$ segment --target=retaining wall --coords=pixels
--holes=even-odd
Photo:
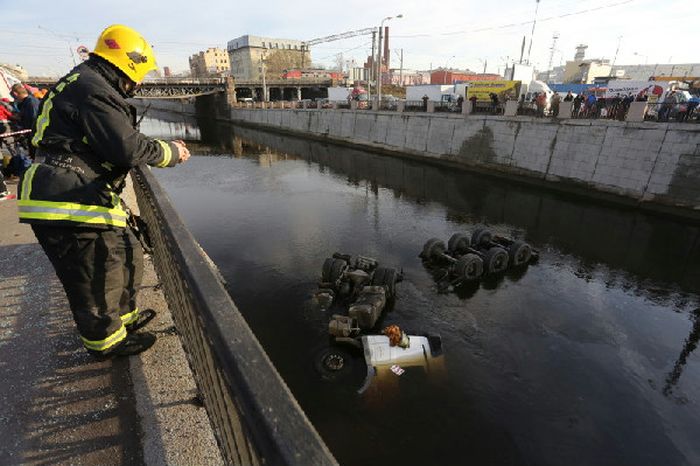
[[[552,186],[559,185],[582,192],[613,194],[617,198],[645,205],[667,208],[700,218],[700,125],[690,124],[642,122],[638,123],[603,120],[565,120],[473,115],[408,114],[403,113],[340,110],[232,109],[230,116],[233,121],[382,150],[428,160],[437,160],[473,169],[514,176]]]

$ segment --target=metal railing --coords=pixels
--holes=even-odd
[[[134,185],[142,219],[146,222],[153,247],[153,259],[171,312],[194,374],[223,456],[228,465],[324,465],[337,463],[285,384],[223,286],[216,270],[182,222],[160,185],[148,169],[137,168],[133,172]]]
[[[656,102],[647,104],[644,119],[650,121],[669,122],[700,123],[700,106],[698,102],[685,102],[673,103]]]
[[[522,116],[550,118],[595,119],[605,119],[626,121],[631,102],[612,99],[601,99],[593,105],[580,104],[572,107],[571,116],[564,117],[559,110],[562,106],[551,105],[539,108],[535,102],[522,101],[517,104],[517,115]],[[681,104],[648,103],[644,119],[649,121],[700,123],[700,105],[694,102],[686,102]],[[486,101],[477,101],[475,105],[468,101],[463,101],[461,105],[457,102],[434,102],[429,103],[434,113],[444,113],[461,114],[463,106],[467,105],[471,106],[470,114],[503,116],[506,111],[506,102],[495,103]],[[400,101],[382,101],[377,109],[373,108],[375,102],[369,101],[359,102],[355,110],[406,112],[429,112],[427,104],[421,101],[402,100]],[[347,101],[334,101],[330,102],[326,100],[321,102],[282,102],[267,103],[266,108],[312,109],[318,108],[351,109],[351,104]],[[240,103],[233,106],[237,108],[263,108],[261,103]]]

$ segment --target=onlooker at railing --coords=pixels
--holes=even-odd
[[[561,98],[558,93],[555,92],[551,100],[551,109],[552,115],[553,117],[557,117],[559,113],[560,105]]]
[[[686,117],[688,119],[692,120],[693,117],[696,110],[700,105],[700,96],[694,96],[689,99],[688,104],[688,111]]]
[[[471,107],[470,109],[471,113],[477,112],[476,111],[477,97],[474,95],[472,95],[469,99],[469,100]]]
[[[578,118],[580,117],[581,107],[584,99],[582,95],[583,94],[579,94],[573,99],[572,116],[574,118]]]
[[[426,95],[424,95],[421,99],[423,102],[423,111],[427,112],[428,103],[429,97]]]
[[[18,83],[12,86],[12,92],[17,102],[19,110],[19,124],[22,129],[31,129],[35,120],[36,120],[40,103],[38,99],[31,94],[29,92],[22,84]]]
[[[545,107],[546,109],[547,100],[546,93],[542,92],[536,94],[535,100],[536,98],[537,113],[537,117],[544,117]]]
[[[571,91],[568,91],[568,92],[564,99],[564,102],[570,102],[574,100],[574,97]]]
[[[464,97],[460,95],[457,100],[457,106],[460,113],[462,111],[462,107],[464,102]]]
[[[491,110],[493,114],[497,114],[498,113],[499,99],[497,94],[492,92],[493,93],[489,93],[489,97],[491,102]]]
[[[586,98],[586,103],[585,116],[588,118],[595,118],[597,115],[597,99],[594,93],[590,93]]]

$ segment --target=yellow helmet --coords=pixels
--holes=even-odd
[[[152,48],[138,32],[124,25],[111,25],[102,32],[92,53],[105,59],[121,70],[135,83],[140,83],[149,71],[158,69],[156,63]]]

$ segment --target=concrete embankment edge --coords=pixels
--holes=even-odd
[[[700,127],[691,124],[631,123],[604,120],[544,120],[525,117],[462,116],[431,114],[402,114],[386,112],[360,112],[337,110],[289,110],[231,109],[230,121],[235,124],[293,135],[466,170],[625,206],[700,222]]]
[[[139,306],[143,309],[150,308],[158,310],[157,316],[146,328],[159,336],[156,345],[150,350],[136,357],[129,358],[131,376],[136,404],[136,410],[141,420],[143,461],[146,466],[185,465],[218,465],[223,463],[208,416],[198,397],[198,391],[186,355],[179,338],[163,292],[158,286],[159,280],[150,256],[146,256],[144,271],[143,287],[139,294]],[[133,212],[139,212],[130,178],[122,196]]]

